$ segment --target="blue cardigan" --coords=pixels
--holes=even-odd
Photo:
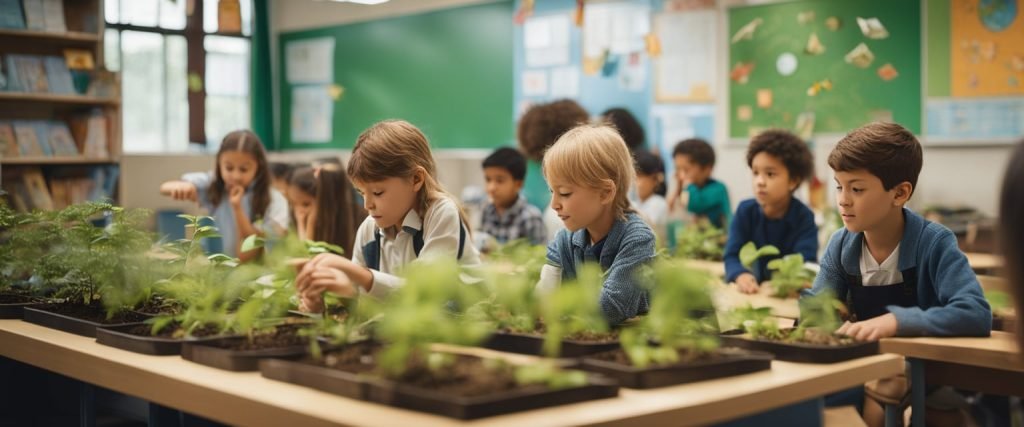
[[[955,235],[944,226],[926,220],[919,215],[905,208],[903,212],[905,220],[905,229],[900,243],[898,268],[902,271],[917,267],[917,307],[886,306],[898,321],[897,336],[990,336],[992,317],[991,309],[984,297],[978,281],[965,256],[959,249]],[[863,245],[864,233],[851,233],[845,227],[833,234],[823,256],[820,271],[811,290],[805,291],[804,295],[812,295],[830,289],[843,301],[847,295],[846,275],[860,275],[860,261]]]
[[[754,198],[741,201],[731,222],[724,254],[727,283],[732,282],[742,273],[749,272],[755,276],[759,283],[769,279],[770,273],[767,269],[767,263],[772,259],[794,253],[801,253],[806,261],[815,262],[817,258],[818,246],[818,232],[813,213],[808,207],[792,197],[788,209],[782,219],[768,219]],[[753,271],[747,270],[741,263],[739,257],[740,248],[749,241],[753,241],[759,247],[770,244],[776,246],[782,255],[774,257],[761,257],[753,266]]]
[[[639,283],[636,276],[640,267],[649,263],[655,256],[655,235],[648,225],[635,213],[628,213],[625,221],[617,219],[604,240],[599,260],[594,259],[588,231],[584,228],[572,233],[565,229],[561,230],[549,244],[547,250],[547,263],[561,269],[562,280],[570,280],[576,277],[578,266],[585,262],[598,261],[605,274],[603,286],[600,296],[600,307],[609,325],[616,325],[628,319],[647,312],[649,308],[649,297],[647,289]]]

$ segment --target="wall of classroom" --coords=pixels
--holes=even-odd
[[[958,140],[950,140],[941,145],[926,145],[924,167],[911,205],[919,208],[929,204],[970,205],[989,215],[996,215],[998,203],[998,191],[1010,145],[980,142],[969,138]],[[272,43],[276,44],[280,33],[362,21],[388,18],[487,2],[479,0],[436,0],[432,1],[396,0],[377,6],[364,6],[323,2],[304,2],[300,8],[285,0],[273,0],[272,5]],[[715,175],[729,187],[734,204],[752,196],[749,171],[746,166],[744,139],[729,139],[726,119],[729,109],[727,101],[728,79],[723,77],[716,82],[715,91],[720,94],[712,105],[714,120],[712,141],[716,147],[718,162]],[[127,155],[124,160],[124,202],[129,206],[156,208],[178,206],[159,197],[148,180],[158,183],[159,179],[135,179],[153,171],[154,157]],[[483,185],[478,165],[491,149],[437,150],[438,162],[450,167],[440,168],[442,182],[457,195],[467,185]],[[728,41],[726,31],[728,8],[748,4],[740,0],[719,1],[718,25],[720,29],[716,60],[723,75],[728,71]],[[816,135],[813,149],[820,178],[831,180],[825,158],[842,135]],[[167,175],[174,177],[185,171],[207,169],[212,165],[212,159],[196,161],[194,156],[159,156],[159,165],[166,169],[168,164],[181,165]],[[561,8],[570,13],[572,1],[538,1],[540,12]],[[277,46],[272,46],[274,64],[280,64]],[[651,2],[653,11],[660,10],[660,0]],[[601,113],[594,106],[583,102],[593,114]],[[652,125],[649,116],[645,120],[650,138]],[[509,46],[509,55],[515,55],[516,46]],[[652,98],[649,108],[659,108]],[[521,34],[517,28],[517,40],[521,40]],[[758,4],[771,3],[762,1],[750,1]],[[343,157],[347,152],[338,150]],[[517,89],[517,101],[521,98]],[[279,77],[272,79],[277,84]]]

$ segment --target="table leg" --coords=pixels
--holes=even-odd
[[[914,427],[925,427],[926,395],[926,388],[924,360],[913,358],[907,358],[907,362],[910,364],[911,388],[911,405],[912,409],[911,424]]]

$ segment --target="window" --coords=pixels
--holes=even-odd
[[[220,32],[218,10],[221,2],[232,3],[236,0],[106,0],[105,63],[108,69],[120,72],[122,81],[123,149],[128,153],[186,152],[190,142],[204,144],[211,150],[217,149],[224,134],[236,129],[250,127],[249,90],[250,71],[251,0],[238,0],[241,17],[241,32],[234,34]],[[194,7],[190,15],[187,7]]]

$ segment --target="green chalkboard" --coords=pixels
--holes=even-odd
[[[360,133],[375,122],[392,117],[408,120],[420,128],[430,139],[432,146],[442,148],[484,148],[509,144],[513,139],[513,6],[511,0],[368,22],[281,34],[279,38],[280,122],[279,146],[283,149],[326,148],[351,148]],[[284,60],[288,42],[332,36],[335,40],[334,82],[344,88],[341,98],[334,102],[332,140],[329,144],[293,143],[291,135],[292,87],[288,82]]]
[[[871,121],[888,118],[919,134],[921,129],[921,2],[916,0],[808,0],[739,7],[729,10],[729,38],[750,22],[760,18],[761,22],[749,40],[740,40],[730,44],[729,69],[733,70],[738,63],[753,63],[753,69],[744,84],[730,78],[730,137],[746,137],[762,128],[777,127],[794,130],[799,114],[813,111],[815,119],[814,133],[844,133]],[[884,39],[872,39],[864,36],[857,23],[856,17],[878,18],[890,35]],[[875,57],[869,67],[861,68],[845,62],[844,57],[863,41]],[[797,68],[791,75],[783,76],[776,67],[779,56],[788,51],[797,58]],[[807,54],[805,49],[813,32],[826,50],[820,55]],[[878,69],[888,63],[899,73],[896,78],[886,81],[879,77]],[[808,88],[827,79],[831,84],[831,90],[822,90],[815,96],[808,96]],[[771,106],[758,104],[758,91],[771,90]],[[834,31],[825,24],[828,17],[838,17],[841,26]],[[813,12],[813,19],[798,20],[799,14],[808,19]]]

